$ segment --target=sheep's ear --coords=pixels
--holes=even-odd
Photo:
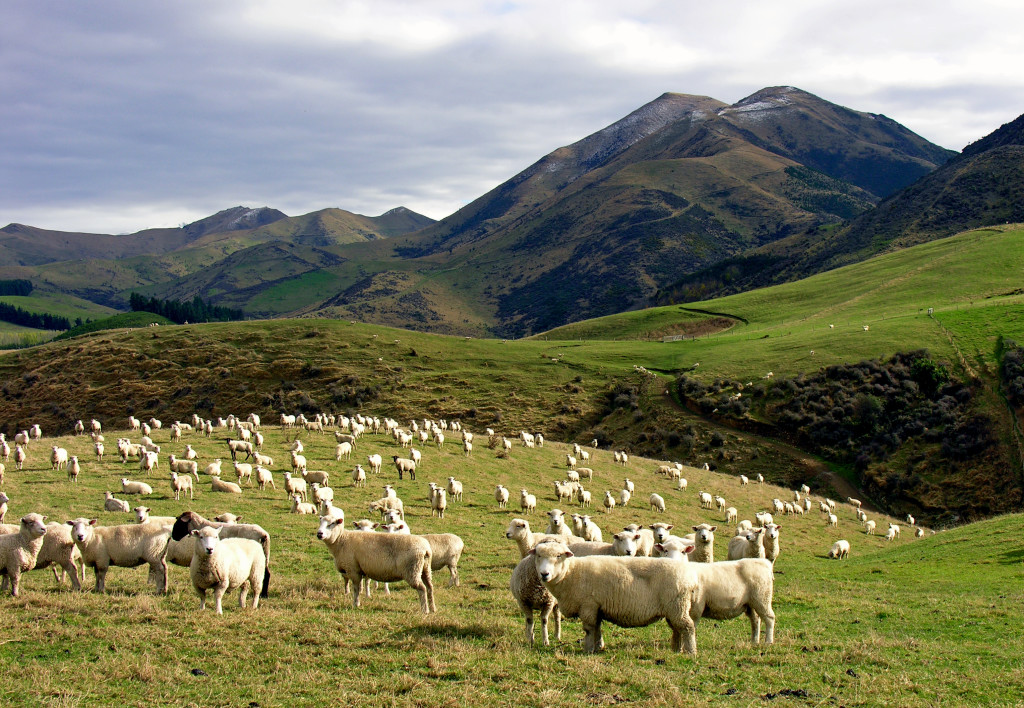
[[[96,525],[98,520],[94,518],[89,520],[89,524],[92,525]]]
[[[698,531],[700,530],[698,526],[693,526],[692,529],[694,531]]]
[[[535,548],[531,548],[527,553],[527,555],[535,555],[536,548],[534,547]]]
[[[683,549],[683,553],[688,554],[694,551],[695,549],[695,545],[686,545]]]
[[[717,524],[716,526],[711,526],[709,530],[713,532],[717,530]]]
[[[779,524],[777,524],[775,525],[776,529],[781,529],[781,525]]]
[[[660,551],[658,552],[663,552],[666,550],[665,549],[664,545],[660,543],[656,543],[653,547],[654,549]]]
[[[674,527],[674,525],[667,525],[666,528],[668,530],[672,530]]]
[[[380,528],[381,524],[379,523],[374,523],[373,528],[375,529]]]
[[[563,555],[563,557],[567,558],[574,557],[575,555],[571,550],[567,550]]]
[[[72,526],[74,525],[74,521],[70,520],[69,520],[65,522],[67,525]]]
[[[193,530],[189,532],[189,536],[190,535],[198,537],[199,535],[199,531],[197,530]]]
[[[639,534],[635,534],[633,539],[638,541],[641,539],[641,535]]]

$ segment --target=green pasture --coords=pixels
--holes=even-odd
[[[23,472],[8,464],[3,489],[11,498],[8,522],[34,510],[58,522],[79,516],[98,517],[101,524],[127,523],[128,515],[102,512],[102,493],[118,490],[121,476],[149,481],[156,493],[141,500],[158,516],[193,509],[208,517],[229,510],[265,527],[272,535],[271,594],[254,613],[226,600],[224,617],[200,611],[185,568],[171,566],[169,595],[155,597],[144,568],[111,568],[107,596],[71,592],[66,580],[59,587],[48,570],[28,573],[20,598],[0,597],[7,629],[0,646],[0,703],[7,705],[194,705],[198,706],[359,704],[404,705],[762,705],[772,696],[788,705],[1011,705],[1024,693],[1023,644],[1017,625],[1024,593],[1019,516],[1000,518],[918,539],[906,525],[896,542],[864,534],[849,505],[839,505],[839,529],[828,529],[817,510],[782,520],[782,551],[776,566],[776,645],[751,647],[747,619],[699,622],[697,658],[670,654],[665,623],[641,629],[606,628],[607,650],[595,657],[582,654],[578,621],[566,620],[561,640],[548,647],[526,644],[521,616],[507,587],[519,554],[503,534],[510,519],[521,516],[514,497],[523,486],[539,496],[538,512],[529,518],[535,530],[543,530],[546,511],[556,506],[550,482],[564,477],[565,446],[551,441],[535,451],[516,443],[509,459],[499,459],[476,424],[473,456],[466,458],[451,432],[443,449],[420,444],[424,461],[416,481],[400,480],[388,465],[362,489],[351,486],[351,466],[376,451],[386,458],[402,452],[389,437],[369,435],[359,441],[353,460],[336,462],[332,435],[301,434],[311,469],[326,469],[349,522],[369,515],[366,504],[392,483],[406,504],[407,519],[414,532],[455,532],[466,541],[459,588],[447,588],[447,570],[435,573],[437,615],[422,616],[414,592],[402,583],[393,584],[390,598],[379,591],[354,610],[323,544],[314,537],[315,518],[289,514],[281,477],[292,432],[264,425],[278,490],[245,489],[241,496],[215,494],[202,471],[194,502],[171,499],[166,457],[191,443],[200,453],[201,470],[213,457],[225,458],[225,477],[232,477],[222,429],[210,439],[187,433],[181,443],[171,443],[166,426],[152,436],[162,446],[160,472],[141,477],[134,462],[122,465],[115,454],[115,421],[105,421],[107,456],[97,463],[88,437],[64,437],[33,443]],[[702,521],[717,524],[715,558],[724,558],[730,533],[718,512],[699,509],[697,491],[720,494],[747,519],[776,497],[790,499],[791,491],[767,485],[740,485],[737,477],[690,469],[685,493],[655,472],[659,461],[633,457],[625,468],[615,465],[608,450],[593,451],[593,497],[618,490],[627,475],[637,486],[628,509],[588,509],[608,537],[629,522],[671,521],[681,532]],[[426,498],[427,481],[444,482],[450,474],[465,483],[466,499],[451,503],[444,519],[431,518]],[[61,445],[83,460],[84,473],[74,485],[47,463],[50,445]],[[849,561],[830,561],[824,554],[837,538],[847,538],[854,548]],[[492,498],[498,482],[513,490],[511,508],[501,511]],[[667,513],[651,512],[644,501],[652,491],[665,496]],[[887,518],[871,513],[883,529]]]

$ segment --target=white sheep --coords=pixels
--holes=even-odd
[[[916,520],[912,515],[908,513],[906,516],[906,520],[909,525],[911,526],[915,526],[916,524]]]
[[[391,457],[399,475],[399,480],[403,479],[404,474],[408,473],[411,480],[415,480],[416,478],[417,463],[413,459],[407,458],[403,458],[396,455]]]
[[[463,501],[463,486],[462,482],[457,480],[452,476],[448,477],[447,492],[451,496],[452,500],[459,501]]]
[[[766,554],[764,544],[764,538],[765,530],[762,526],[748,531],[731,539],[728,545],[728,560],[736,560],[744,558],[765,558]]]
[[[78,477],[81,472],[81,466],[77,456],[72,456],[68,462],[67,469],[68,479],[73,482],[76,482]]]
[[[899,525],[891,523],[888,524],[889,533],[891,533],[896,537],[900,536],[901,529]],[[887,540],[892,540],[891,538]]]
[[[697,493],[700,503],[701,508],[712,509],[714,501],[712,495],[705,492],[701,491]]]
[[[0,535],[0,572],[4,577],[5,584],[9,579],[12,597],[18,597],[20,590],[20,582],[21,574],[34,568],[43,545],[46,532],[45,517],[35,513],[30,513],[21,518],[19,531],[15,533]]]
[[[690,554],[690,560],[699,563],[714,563],[714,533],[717,529],[717,525],[710,525],[705,523],[693,527],[694,535],[692,541],[696,547]],[[685,540],[691,540],[689,535],[682,538]]]
[[[127,478],[121,478],[122,492],[125,494],[149,495],[153,493],[152,487],[146,483],[140,482],[132,481]]]
[[[436,513],[439,518],[444,518],[444,514],[447,507],[447,491],[443,488],[437,487],[431,498],[431,512],[432,518]]]
[[[654,531],[648,528],[644,528],[639,525],[634,523],[624,527],[624,531],[639,535],[636,555],[648,557],[652,555],[654,542]]]
[[[8,503],[11,501],[7,494],[0,492],[0,523],[1,525],[4,521],[5,516],[8,510]]]
[[[351,533],[344,531],[344,523],[340,520],[327,517],[321,517],[317,535],[326,545],[334,560],[336,569],[355,586],[353,604],[357,609],[360,605],[360,586],[364,577],[381,582],[395,582],[403,579],[419,593],[422,612],[426,614],[437,611],[434,601],[431,569],[432,553],[430,543],[421,536],[399,534]]]
[[[53,445],[50,458],[51,470],[59,470],[67,468],[69,458],[68,451],[64,448]]]
[[[861,500],[856,499],[851,497],[847,497],[847,502],[852,506],[856,508],[861,508],[862,504]]]
[[[130,505],[127,501],[116,499],[110,491],[105,492],[104,511],[113,512],[130,512]]]
[[[543,539],[565,540],[558,537],[554,537],[546,534],[532,532],[528,521],[517,518],[512,518],[505,532],[506,538],[515,542],[520,553],[520,558],[525,557],[534,546]]]
[[[179,459],[173,453],[169,457],[169,470],[183,476],[191,476],[198,482],[198,464],[195,460],[183,459]]]
[[[510,579],[510,589],[525,618],[525,631],[527,642],[534,644],[534,611],[540,612],[543,641],[544,646],[550,645],[548,625],[549,619],[554,614],[556,641],[561,639],[561,614],[556,600],[541,582],[536,570],[536,564],[533,557],[524,557],[515,568]]]
[[[865,533],[868,535],[873,535],[876,527],[876,522],[873,520],[867,520],[865,523]]]
[[[686,491],[688,484],[688,479],[680,476],[677,480],[677,490],[682,491]]]
[[[747,476],[740,474],[739,477],[740,482],[741,486],[744,486],[749,484],[749,479]]]
[[[827,526],[834,527],[838,527],[838,518],[834,513],[829,513],[827,520]]]
[[[303,502],[301,496],[297,494],[291,495],[292,505],[290,512],[294,514],[307,515],[313,515],[317,514],[317,508],[313,503]]]
[[[613,510],[616,505],[616,501],[614,497],[610,491],[606,490],[603,502],[605,508],[605,512],[609,513]]]
[[[222,600],[224,593],[240,587],[239,606],[245,608],[248,591],[252,591],[252,610],[257,609],[262,591],[265,572],[265,556],[259,543],[245,538],[220,538],[220,528],[206,527],[190,532],[194,539],[193,557],[190,564],[190,577],[194,588],[200,599],[200,610],[205,609],[206,591],[212,589],[214,595],[216,614],[222,614]]]
[[[367,459],[371,473],[380,475],[383,461],[382,456],[378,454],[368,455]]]
[[[427,540],[431,548],[431,567],[432,573],[446,567],[450,574],[449,587],[459,586],[460,581],[457,567],[465,546],[463,539],[456,534],[447,533],[443,534],[426,534],[421,536]],[[409,533],[408,526],[405,526],[405,533]],[[400,523],[404,526],[404,521]]]
[[[496,485],[495,494],[495,499],[498,504],[499,508],[507,508],[510,495],[509,490],[502,485]]]
[[[528,493],[525,488],[521,489],[520,500],[521,511],[528,514],[533,513],[536,509],[537,503],[536,496]]]
[[[696,651],[695,625],[690,613],[691,599],[696,591],[696,578],[689,565],[665,559],[644,559],[597,556],[577,558],[569,548],[560,542],[550,542],[537,545],[532,552],[538,577],[557,601],[561,612],[567,617],[580,617],[585,631],[584,649],[589,653],[596,653],[603,645],[601,622],[606,620],[623,627],[646,626],[662,618],[666,619],[672,630],[671,649],[676,652],[684,650],[693,655]]]
[[[726,516],[725,521],[727,523],[735,523],[738,519],[738,510],[734,507],[728,507],[725,511]]]
[[[354,487],[366,487],[366,472],[358,463],[352,471],[352,482]]]
[[[243,478],[247,480],[250,487],[252,484],[252,475],[253,465],[249,463],[240,463],[236,461],[233,464],[238,484],[241,485]]]
[[[276,491],[276,487],[271,470],[258,464],[255,468],[257,479],[257,485],[259,490],[264,490],[268,485]]]
[[[632,494],[635,492],[635,484],[628,477],[624,479],[623,488],[627,490]]]
[[[632,494],[629,489],[625,489],[620,490],[618,498],[618,504],[623,507],[627,507],[628,504],[631,499]]]
[[[189,511],[179,514],[172,527],[171,537],[164,556],[169,560],[171,547],[178,543],[181,554],[188,547],[189,553],[183,562],[173,561],[177,564],[188,566],[191,561],[191,550],[188,546],[191,531],[209,526],[220,528],[220,539],[235,538],[244,538],[257,542],[262,548],[265,561],[261,597],[268,598],[270,583],[270,534],[258,524],[238,523],[242,517],[237,517],[234,523],[207,520],[195,512]]]
[[[557,508],[551,510],[547,513],[549,520],[545,533],[549,535],[558,536],[563,538],[569,543],[574,537],[573,531],[566,525],[564,512]]]
[[[731,619],[745,613],[749,618],[751,626],[751,642],[759,643],[762,620],[765,625],[764,644],[771,645],[774,640],[775,615],[772,606],[774,590],[774,580],[772,564],[768,560],[757,558],[747,558],[739,560],[710,563],[693,563],[685,564],[696,574],[697,584],[691,607],[691,615],[696,623],[702,617],[717,620]]]
[[[919,538],[923,537],[925,534],[924,529],[921,527],[917,527],[915,534],[916,537]]]
[[[649,498],[649,504],[652,511],[665,512],[666,506],[664,498],[656,493],[652,493]]]
[[[401,499],[394,497],[385,497],[369,503],[369,509],[370,513],[378,512],[382,518],[387,511],[392,510],[398,510],[404,519],[404,504]]]
[[[832,559],[844,559],[848,557],[850,550],[850,543],[846,540],[837,540],[832,546],[827,556]]]
[[[151,472],[158,467],[158,454],[155,452],[144,450],[141,453],[139,460],[139,470],[143,472]]]
[[[307,498],[307,484],[304,479],[297,478],[293,478],[290,472],[284,472],[285,484],[285,491],[289,498],[294,494],[299,494],[305,501]]]
[[[25,446],[20,445],[16,445],[14,456],[15,465],[16,469],[20,471],[22,470],[27,459],[27,454]]]
[[[110,566],[135,567],[144,563],[149,563],[151,578],[155,580],[158,594],[165,594],[167,587],[167,569],[165,553],[171,533],[171,525],[158,522],[149,522],[141,524],[124,524],[112,526],[96,526],[97,519],[78,518],[66,522],[71,528],[71,533],[81,553],[85,566],[94,568],[96,578],[95,592],[102,594],[105,590],[105,577]]]
[[[82,581],[84,581],[84,568],[81,555],[71,535],[71,530],[67,525],[59,523],[46,524],[46,530],[41,548],[35,560],[35,565],[28,570],[41,570],[52,566],[55,580],[58,584],[62,583],[64,574],[70,575],[72,585],[75,590],[80,590]],[[2,524],[0,528],[0,534],[8,533],[15,534],[20,532],[21,526]],[[5,575],[0,588],[0,594],[7,591],[11,579]]]
[[[211,478],[211,491],[216,492],[236,494],[242,494],[242,489],[238,484],[222,480],[217,476]]]
[[[603,540],[601,529],[597,524],[592,521],[590,515],[584,515],[582,518],[582,537],[585,541],[598,542],[602,542]]]

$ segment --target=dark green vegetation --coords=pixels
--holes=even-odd
[[[26,311],[19,307],[0,302],[0,320],[25,327],[38,329],[59,330],[68,330],[72,325],[66,317],[55,316],[48,313],[35,313]]]
[[[189,434],[179,443],[170,443],[166,427],[153,435],[162,448],[161,471],[149,478],[156,494],[128,500],[169,516],[189,507],[208,517],[230,510],[264,526],[272,534],[272,591],[255,612],[237,608],[237,595],[225,598],[223,617],[200,611],[185,568],[170,566],[170,595],[157,598],[146,581],[147,568],[111,568],[105,597],[56,588],[49,570],[26,574],[20,599],[0,598],[8,630],[0,647],[0,702],[11,705],[300,705],[304,704],[593,706],[620,703],[657,706],[746,704],[903,705],[1011,705],[1024,690],[1019,660],[1024,648],[1017,626],[1022,599],[1020,515],[1003,517],[916,539],[906,524],[895,542],[864,534],[849,505],[839,505],[839,528],[827,530],[819,512],[784,519],[775,586],[776,644],[766,649],[750,647],[746,618],[698,623],[696,659],[670,653],[665,623],[641,629],[605,628],[606,651],[593,657],[581,653],[579,621],[565,621],[562,640],[549,647],[529,646],[507,582],[519,555],[502,533],[519,509],[498,510],[492,496],[495,483],[536,492],[540,511],[529,520],[542,527],[543,512],[556,506],[550,482],[563,476],[566,447],[553,443],[532,451],[516,443],[507,459],[498,458],[482,436],[469,459],[450,440],[442,450],[423,446],[424,463],[418,481],[399,481],[391,469],[356,490],[347,477],[352,463],[335,463],[333,436],[302,435],[312,467],[329,470],[337,501],[350,521],[368,516],[366,503],[390,482],[406,502],[407,520],[414,532],[455,532],[466,541],[459,588],[447,588],[448,572],[435,572],[437,616],[421,616],[414,593],[403,583],[393,583],[390,598],[378,590],[355,611],[309,516],[290,515],[280,479],[287,438],[275,425],[265,425],[266,451],[274,456],[277,491],[245,487],[242,496],[215,494],[202,471],[195,501],[173,502],[164,468],[166,455],[193,444],[203,464],[225,454],[224,431],[209,440]],[[590,511],[607,536],[627,524],[668,520],[681,529],[706,521],[718,525],[715,554],[723,558],[730,534],[719,513],[698,509],[696,489],[720,494],[746,518],[775,498],[791,495],[786,487],[742,485],[732,476],[687,469],[690,492],[680,493],[654,472],[659,461],[633,458],[625,469],[614,465],[609,450],[594,452],[592,490],[617,489],[626,475],[636,483],[637,495],[627,509]],[[91,440],[86,437],[47,439],[33,446],[24,472],[8,471],[4,489],[12,498],[8,521],[32,510],[59,521],[80,516],[98,517],[102,524],[126,523],[128,515],[101,512],[103,491],[115,491],[122,476],[138,479],[136,465],[93,461]],[[465,482],[466,499],[450,505],[444,521],[431,517],[425,499],[427,481],[443,482],[450,474]],[[62,445],[84,462],[80,481],[73,485],[44,460],[51,444]],[[400,450],[388,437],[368,435],[357,444],[357,458],[379,451],[386,459]],[[847,561],[828,561],[826,551],[837,538],[849,539],[853,552]],[[666,514],[652,513],[643,502],[652,490],[666,497]],[[124,433],[105,419],[108,442]],[[890,519],[870,512],[882,529]],[[824,491],[812,484],[815,502]],[[363,411],[388,412],[367,404]]]
[[[174,300],[159,300],[155,298],[148,298],[133,292],[129,298],[130,309],[134,312],[148,312],[164,316],[171,321],[177,324],[197,323],[221,321],[234,321],[244,319],[245,315],[242,311],[212,305],[197,295],[190,302],[181,302]]]

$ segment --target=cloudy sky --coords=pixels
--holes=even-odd
[[[399,204],[441,219],[554,149],[597,131],[666,91],[707,95],[732,103],[766,86],[794,85],[835,103],[890,116],[933,142],[957,150],[1024,112],[1024,42],[1019,42],[1024,6],[1019,0],[934,0],[925,4],[900,0],[726,0],[628,0],[419,0],[229,0],[121,1],[0,0],[0,225],[17,222],[55,229],[119,233],[189,222],[233,205],[272,206],[292,215],[334,206],[373,216]]]

